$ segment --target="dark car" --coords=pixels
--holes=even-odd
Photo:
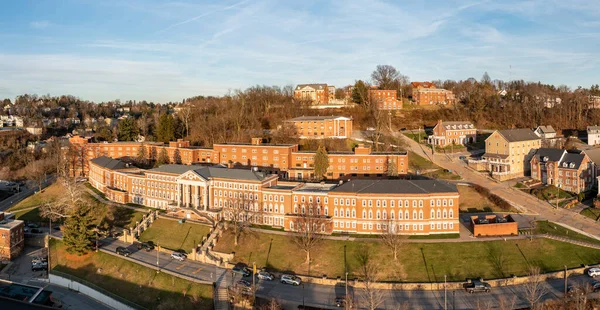
[[[595,281],[591,283],[591,288],[593,292],[599,292],[600,290],[600,281]]]
[[[249,287],[247,288],[251,287],[251,283],[249,281],[243,280],[239,280],[238,282],[237,280],[237,285],[243,287]]]
[[[138,250],[142,250],[143,249],[148,252],[152,251],[155,248],[153,243],[151,242],[143,242],[141,243],[137,243],[137,246]]]
[[[31,228],[30,232],[34,234],[38,234],[43,232],[39,229],[35,228]]]
[[[123,256],[127,257],[132,253],[127,248],[123,247],[117,247],[116,249],[116,253]]]
[[[491,291],[491,287],[488,283],[476,280],[475,280],[465,284],[464,283],[464,287],[467,292],[471,294],[473,293],[480,292],[489,292]]]
[[[61,230],[61,226],[60,225],[56,225],[52,228],[55,230],[60,231]]]
[[[242,275],[243,277],[247,277],[251,275],[252,274],[251,270],[248,267],[244,266],[238,265],[234,267],[233,266],[232,271],[235,273]]]
[[[336,307],[344,307],[345,309],[346,302],[346,298],[344,297],[336,297],[335,300]]]
[[[32,228],[39,228],[40,226],[38,224],[34,223],[29,223],[28,222],[27,227]]]

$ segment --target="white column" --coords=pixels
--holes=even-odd
[[[209,192],[207,186],[204,186],[203,189],[202,194],[203,192],[203,202],[204,210],[206,211],[208,209],[209,197],[208,198]]]
[[[192,204],[192,188],[190,184],[186,185],[187,191],[186,197],[187,201],[187,207],[190,208]]]
[[[177,207],[180,208],[181,206],[182,195],[181,194],[181,184],[177,184]]]
[[[199,208],[200,206],[200,195],[201,193],[200,186],[195,186],[196,196],[195,202],[196,200],[195,208]]]

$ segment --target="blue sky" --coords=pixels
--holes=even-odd
[[[600,81],[600,6],[581,0],[529,1],[370,1],[348,0],[333,1],[219,0],[214,1],[70,0],[20,0],[0,2],[0,91],[0,98],[12,98],[21,93],[49,94],[53,95],[70,94],[94,101],[141,99],[164,102],[197,95],[223,95],[230,91],[258,84],[281,85],[317,82],[340,86],[348,85],[356,79],[367,79],[377,64],[391,64],[413,80],[480,78],[486,70],[493,79],[518,79],[587,87]]]

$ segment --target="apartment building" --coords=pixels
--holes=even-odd
[[[564,150],[551,148],[540,148],[535,153],[530,162],[531,166],[531,177],[545,184],[557,186],[566,191],[572,192],[577,194],[583,192],[591,190],[594,182],[594,177],[593,164],[588,156],[584,153],[570,153]]]
[[[485,152],[480,160],[470,160],[468,165],[475,169],[489,171],[493,177],[499,180],[505,180],[522,177],[530,173],[530,161],[535,151],[541,147],[541,139],[531,129],[509,129],[507,130],[498,130],[491,134],[485,141]]]
[[[285,121],[291,124],[295,127],[298,137],[302,139],[322,139],[327,138],[342,139],[351,138],[353,127],[353,121],[351,117],[335,116],[302,116]]]
[[[439,120],[433,130],[433,135],[428,137],[428,143],[435,146],[444,147],[451,145],[464,145],[476,142],[476,128],[471,122],[465,121],[451,121],[453,122]]]
[[[13,218],[9,218],[6,213],[0,211],[0,260],[11,260],[17,257],[24,249],[24,222]]]
[[[369,100],[375,104],[379,110],[397,110],[402,109],[403,105],[401,100],[398,100],[397,95],[397,90],[380,90],[375,88],[371,88],[368,92]]]
[[[595,125],[593,126],[587,126],[587,141],[588,145],[600,145],[600,126]]]
[[[222,164],[228,166],[248,169],[253,168],[266,173],[277,174],[282,178],[301,179],[309,179],[314,176],[314,158],[315,152],[300,152],[297,144],[273,144],[263,143],[261,138],[253,138],[251,143],[224,143],[214,144],[212,149],[207,148],[191,147],[188,141],[179,140],[168,144],[158,143],[121,142],[111,143],[90,143],[90,138],[72,137],[70,142],[81,156],[75,158],[73,174],[87,176],[90,169],[88,162],[93,159],[104,156],[112,158],[127,158],[136,157],[140,148],[144,148],[147,153],[147,158],[154,161],[164,148],[169,155],[170,163],[189,165],[214,164]],[[403,175],[408,173],[408,156],[406,152],[372,152],[369,146],[359,145],[351,152],[333,152],[329,153],[330,166],[326,175],[327,179],[337,179],[347,176],[372,178],[390,175]]]
[[[422,106],[426,105],[443,104],[455,104],[455,96],[452,91],[447,90],[443,89],[437,88],[435,84],[430,82],[411,82],[412,92],[412,98],[414,102],[418,105]]]
[[[342,232],[377,234],[392,228],[401,234],[416,234],[457,233],[459,228],[458,214],[459,194],[454,184],[436,180],[354,180],[341,184],[279,182],[278,176],[251,170],[216,167],[177,165],[171,164],[148,170],[136,169],[119,164],[103,165],[91,160],[91,169],[98,172],[90,173],[90,184],[105,193],[109,199],[120,202],[133,202],[151,207],[171,210],[190,209],[205,213],[216,218],[237,219],[241,207],[244,211],[244,215],[257,224],[283,228],[287,231],[297,230],[303,219],[310,215],[318,218],[323,233]],[[113,182],[110,187],[104,175],[124,176],[123,181]],[[124,200],[118,200],[107,194],[111,191],[122,191]]]
[[[294,93],[294,98],[301,100],[305,100],[309,101],[313,104],[329,104],[329,88],[327,84],[300,84],[295,87]]]

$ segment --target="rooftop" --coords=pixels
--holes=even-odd
[[[541,148],[536,151],[536,152],[534,156],[540,160],[541,162],[550,161],[556,162],[561,160],[562,157],[565,152],[565,151],[561,149],[551,148]]]
[[[322,183],[305,183],[293,191],[296,192],[328,192],[335,188],[337,184],[326,183],[320,184]]]
[[[339,116],[330,115],[332,116],[304,116],[293,118],[286,121],[304,121],[323,120],[330,120],[338,119],[347,120],[351,120],[353,119],[351,117]]]
[[[327,84],[323,83],[313,83],[311,84],[298,84],[296,88],[296,90],[298,90],[302,88],[307,87],[307,86],[316,89],[323,89],[327,88]]]
[[[106,156],[100,156],[102,157],[95,158],[91,160],[91,162],[101,167],[103,167],[111,170],[127,168],[127,164],[120,160],[111,158]]]
[[[261,181],[270,176],[264,173],[251,170],[243,169],[233,169],[215,166],[216,167],[204,167],[200,169],[195,169],[194,171],[206,179],[213,178],[219,178],[240,180],[257,181]]]
[[[169,164],[165,164],[167,165],[162,165],[156,168],[154,168],[147,171],[149,172],[153,172],[166,173],[179,175],[191,170],[194,170],[203,168],[205,166],[195,165],[187,165]]]
[[[538,140],[540,139],[532,130],[528,129],[509,129],[505,130],[501,130],[497,131],[509,142],[526,141],[534,140]]]
[[[417,194],[440,193],[458,193],[456,185],[440,180],[353,180],[339,186],[332,190],[332,192],[344,192],[370,194]]]
[[[541,132],[545,134],[552,133],[556,133],[552,126],[548,125],[549,126],[538,126],[537,130],[538,129],[540,129]]]

